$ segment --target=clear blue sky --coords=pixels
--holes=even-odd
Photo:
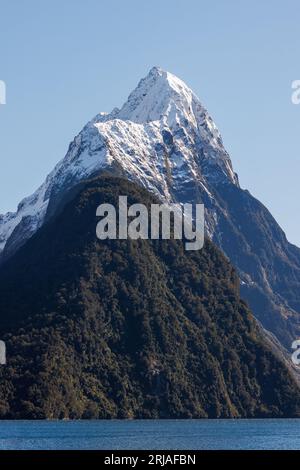
[[[300,78],[300,0],[254,0],[250,2],[238,0],[183,0],[153,0],[149,1],[135,0],[0,0],[0,80],[5,80],[7,87],[7,104],[0,107],[0,213],[14,209],[21,198],[33,192],[53,167],[64,155],[71,140],[87,121],[100,111],[110,111],[113,107],[122,105],[130,92],[153,65],[158,65],[178,75],[192,87],[206,106],[220,129],[243,188],[247,188],[267,206],[283,227],[289,239],[300,246],[300,160],[299,155],[300,133],[300,107],[291,104],[291,82]]]

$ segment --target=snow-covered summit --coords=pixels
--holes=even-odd
[[[152,121],[161,120],[167,125],[173,128],[180,123],[182,119],[186,119],[194,125],[197,126],[193,108],[199,101],[192,91],[187,86],[187,85],[174,75],[157,67],[153,67],[145,78],[141,80],[137,87],[130,95],[127,101],[118,114],[118,118],[138,123],[144,123]]]
[[[224,148],[220,134],[213,121],[194,93],[182,80],[158,67],[153,67],[145,78],[141,80],[121,109],[115,109],[110,113],[100,113],[93,118],[73,140],[65,157],[60,161],[35,193],[21,202],[16,213],[9,213],[0,217],[0,251],[14,251],[39,228],[47,217],[50,207],[53,212],[54,201],[59,200],[66,191],[82,180],[96,174],[104,168],[108,168],[138,182],[165,200],[193,200],[193,184],[198,183],[209,197],[209,182],[230,182],[238,186],[237,177],[233,171],[229,156]]]
[[[119,112],[116,113],[112,116],[119,119],[142,124],[154,121],[160,121],[162,125],[175,132],[178,127],[188,125],[196,129],[202,126],[207,119],[207,124],[210,131],[210,144],[221,145],[221,136],[217,128],[198,98],[190,88],[180,79],[174,75],[157,67],[153,67],[147,76],[140,81],[136,89],[130,94],[128,99]]]

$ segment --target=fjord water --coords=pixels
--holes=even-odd
[[[117,450],[138,449],[151,450],[221,450],[225,449],[242,450],[253,449],[257,450],[266,449],[300,449],[300,419],[272,419],[268,420],[173,420],[97,421],[4,421],[0,422],[0,450],[41,450],[54,449],[74,450],[83,449],[96,450],[100,449]]]

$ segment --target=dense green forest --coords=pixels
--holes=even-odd
[[[99,241],[96,237],[96,207],[103,202],[117,205],[119,195],[128,195],[128,204],[139,202],[148,205],[156,201],[144,190],[120,178],[102,177],[86,182],[56,217],[45,225],[8,261],[0,269],[0,338],[6,341],[8,364],[0,368],[0,418],[164,418],[275,417],[300,416],[299,389],[286,369],[264,343],[252,314],[239,295],[239,281],[230,263],[207,239],[201,251],[185,251],[184,242],[172,240],[113,240]]]

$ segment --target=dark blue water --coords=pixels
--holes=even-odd
[[[112,449],[147,449],[151,450],[214,449],[300,449],[300,420],[166,420],[132,421],[68,421],[58,422],[36,421],[0,421],[0,449]]]

